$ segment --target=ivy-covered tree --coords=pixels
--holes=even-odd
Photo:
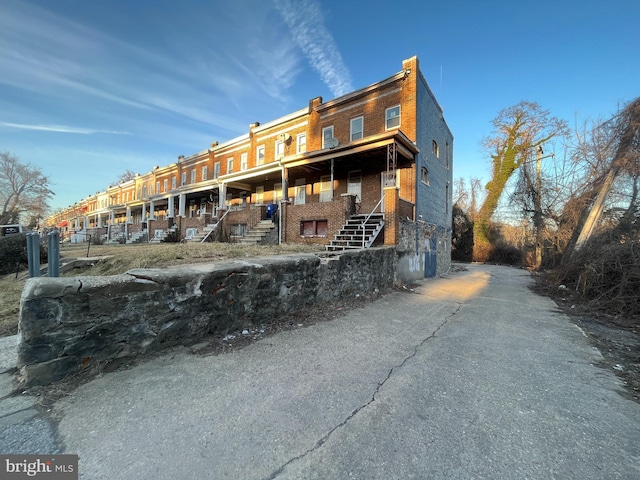
[[[565,135],[568,129],[565,121],[551,116],[549,111],[543,109],[535,102],[522,101],[518,104],[502,110],[492,122],[494,129],[492,135],[484,140],[484,146],[490,153],[492,161],[492,176],[486,187],[486,197],[474,220],[474,260],[481,261],[487,260],[491,253],[490,222],[507,183],[515,171],[522,166],[524,162],[535,160],[537,148],[555,137]]]

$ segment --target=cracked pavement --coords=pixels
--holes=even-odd
[[[613,373],[594,366],[601,357],[581,331],[556,310],[554,302],[531,292],[528,272],[506,267],[471,265],[467,270],[422,283],[414,293],[395,292],[335,320],[268,336],[242,349],[218,356],[196,356],[179,350],[123,371],[106,374],[79,388],[53,407],[65,453],[79,454],[80,479],[236,479],[579,478],[640,478],[640,406],[616,393],[622,387]]]

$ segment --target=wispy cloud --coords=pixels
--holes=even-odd
[[[325,26],[323,15],[316,0],[304,0],[300,1],[288,0],[274,0],[275,5],[291,31],[294,39],[308,59],[312,68],[318,72],[322,80],[336,97],[353,90],[349,71],[344,62],[341,54],[332,36]]]
[[[0,126],[21,129],[53,132],[62,133],[81,134],[85,135],[98,134],[125,135],[131,135],[131,132],[95,129],[57,125],[38,125],[22,124],[6,122],[0,122]]]

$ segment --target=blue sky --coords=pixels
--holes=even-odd
[[[52,180],[53,208],[65,207],[105,188],[126,170],[142,173],[205,149],[214,141],[225,141],[247,132],[250,122],[266,122],[306,106],[318,94],[327,100],[383,79],[401,70],[401,60],[418,55],[421,69],[444,110],[446,119],[454,135],[454,177],[487,179],[491,168],[480,141],[491,132],[490,122],[500,110],[527,99],[569,121],[612,116],[620,104],[640,96],[640,0],[539,0],[533,3],[504,0],[429,2],[422,0],[397,2],[368,0],[156,0],[0,0],[0,149],[40,167]]]

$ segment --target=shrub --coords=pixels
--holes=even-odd
[[[25,233],[2,237],[0,237],[0,274],[4,275],[17,272],[21,265],[28,267],[27,248],[27,237]],[[40,263],[47,263],[47,242],[46,238],[40,238]]]

